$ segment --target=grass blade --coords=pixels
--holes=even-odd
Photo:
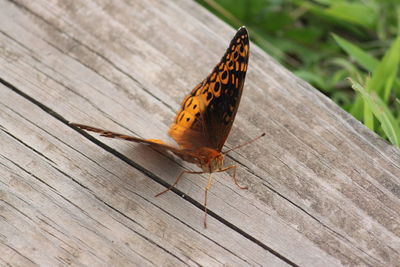
[[[373,72],[376,67],[379,63],[379,61],[375,58],[357,46],[346,40],[340,37],[335,34],[331,34],[339,46],[351,57],[359,64],[369,72]]]
[[[375,92],[382,97],[386,104],[390,96],[390,92],[397,75],[400,58],[400,36],[395,39],[390,48],[385,54],[382,60],[378,65],[374,71],[370,80],[366,84],[366,90],[370,92],[374,91]]]
[[[357,91],[362,95],[364,101],[364,105],[368,105],[370,109],[374,115],[380,123],[384,132],[392,144],[397,145],[395,146],[400,147],[400,126],[391,112],[383,100],[381,100],[379,96],[374,92],[369,92],[363,87],[358,83],[350,79],[349,79],[352,85],[352,88]]]

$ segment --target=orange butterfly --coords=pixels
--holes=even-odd
[[[158,139],[143,139],[96,128],[80,124],[70,123],[72,125],[88,131],[96,132],[105,137],[123,139],[129,141],[147,144],[154,148],[172,152],[187,162],[194,163],[201,167],[203,171],[182,171],[175,181],[170,187],[156,195],[156,197],[168,191],[174,187],[185,173],[194,174],[210,173],[205,192],[204,208],[205,212],[204,224],[206,228],[207,210],[207,194],[212,184],[211,173],[216,172],[223,172],[234,168],[233,179],[235,184],[242,189],[248,189],[239,185],[236,179],[236,165],[224,166],[224,155],[228,152],[254,141],[265,134],[230,150],[225,152],[221,152],[223,146],[231,129],[240,101],[248,65],[249,51],[249,40],[248,33],[245,27],[241,27],[235,35],[220,62],[213,70],[210,75],[194,88],[190,94],[185,98],[173,124],[170,128],[169,135],[178,143],[179,147],[171,146]]]

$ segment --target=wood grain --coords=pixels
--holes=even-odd
[[[0,263],[15,265],[52,265],[56,264],[89,265],[217,265],[312,266],[396,266],[400,260],[400,153],[310,86],[296,78],[252,43],[249,68],[242,100],[227,146],[232,147],[265,132],[266,136],[262,141],[231,153],[228,162],[238,164],[238,181],[249,186],[249,190],[240,190],[232,183],[231,174],[219,173],[209,196],[209,229],[202,228],[202,205],[207,176],[189,176],[182,180],[175,191],[154,198],[182,169],[197,170],[195,166],[161,154],[146,147],[79,132],[69,126],[68,120],[142,137],[169,140],[166,133],[183,98],[196,84],[206,76],[222,55],[235,31],[193,2],[184,0],[174,1],[10,1],[0,0],[0,97],[0,171]]]

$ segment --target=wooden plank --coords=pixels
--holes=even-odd
[[[154,199],[153,195],[163,189],[149,178],[173,182],[182,167],[192,169],[197,168],[136,145],[97,137],[98,141],[119,152],[110,154],[60,122],[63,118],[145,137],[167,139],[166,132],[184,95],[207,74],[220,57],[233,34],[232,30],[191,1],[155,1],[105,2],[97,1],[73,2],[25,1],[1,1],[0,11],[3,17],[0,28],[0,77],[8,87],[31,98],[31,103],[18,104],[23,100],[2,88],[2,103],[33,123],[17,123],[17,118],[1,121],[1,126],[18,140],[2,143],[12,151],[3,158],[13,157],[12,162],[27,161],[32,147],[65,173],[63,180],[70,176],[79,182],[63,190],[75,192],[82,197],[77,206],[87,212],[90,203],[102,211],[95,219],[114,210],[130,225],[140,218],[147,227],[141,233],[154,242],[142,246],[151,247],[155,242],[172,255],[161,255],[159,260],[172,256],[172,264],[262,264],[280,265],[285,263],[301,265],[393,265],[399,262],[400,181],[400,155],[397,149],[387,144],[323,96],[285,70],[253,44],[251,48],[250,66],[242,102],[227,146],[231,147],[266,131],[267,137],[261,142],[232,153],[228,161],[239,165],[238,178],[251,189],[243,192],[234,186],[228,174],[219,174],[210,196],[211,219],[207,230],[202,229],[202,211],[193,206],[203,202],[203,189],[207,177],[188,177],[179,184],[178,189],[192,198],[192,202],[183,201],[178,194],[170,193]],[[125,234],[147,243],[134,231],[128,234],[119,232],[122,259],[136,263],[152,259],[155,254],[138,252],[136,247],[129,250],[124,246]],[[113,244],[94,240],[88,248],[73,244],[84,256],[73,263],[84,263],[86,258],[96,257],[89,248],[102,246],[108,253],[100,259],[112,264]],[[54,188],[64,188],[62,181],[55,180],[50,168],[42,162],[37,178],[50,179]],[[31,134],[42,131],[58,140],[57,144],[44,138],[32,138]],[[22,156],[15,152],[20,144],[19,140],[28,145]],[[85,225],[88,219],[73,210],[71,214]],[[37,227],[31,224],[32,234],[18,234],[21,240],[36,234]],[[47,107],[44,112],[31,114],[38,103]],[[105,221],[115,227],[105,235],[110,241],[117,222]],[[19,163],[31,173],[35,166]],[[72,201],[75,195],[64,193],[66,199]],[[53,257],[58,257],[60,252],[54,247]],[[21,180],[32,179],[29,175],[21,175]],[[49,205],[36,210],[48,212]],[[7,165],[6,172],[18,172]],[[132,166],[146,171],[146,175],[137,171]],[[109,171],[118,178],[110,179]]]
[[[0,253],[2,260],[9,264],[23,264],[23,260],[40,265],[69,264],[144,265],[222,265],[226,264],[261,265],[266,261],[278,266],[285,266],[283,262],[253,242],[245,239],[239,234],[214,219],[209,222],[222,232],[205,233],[198,221],[203,212],[174,194],[167,195],[166,199],[154,198],[155,194],[164,188],[134,168],[78,134],[64,124],[14,92],[1,85],[0,92],[3,97],[0,105],[2,117],[0,145],[2,149],[0,166],[3,179],[1,184],[2,198],[1,228],[2,234],[8,238],[2,242],[4,253]],[[82,147],[87,147],[84,154],[79,151]]]

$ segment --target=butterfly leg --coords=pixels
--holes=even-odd
[[[169,191],[176,186],[180,179],[185,173],[190,174],[202,174],[205,172],[196,172],[183,170],[179,175],[173,184],[166,189],[154,196],[157,197]]]
[[[210,173],[209,177],[208,182],[205,188],[205,195],[204,210],[205,214],[204,221],[204,228],[207,228],[207,208],[208,194],[208,190],[211,188],[212,184],[212,173]]]
[[[239,185],[239,184],[236,179],[236,167],[237,169],[236,165],[231,165],[227,167],[219,170],[216,172],[222,172],[226,171],[230,169],[234,169],[233,177],[232,177],[235,184],[241,189],[248,189],[248,187],[247,186],[243,186]]]

